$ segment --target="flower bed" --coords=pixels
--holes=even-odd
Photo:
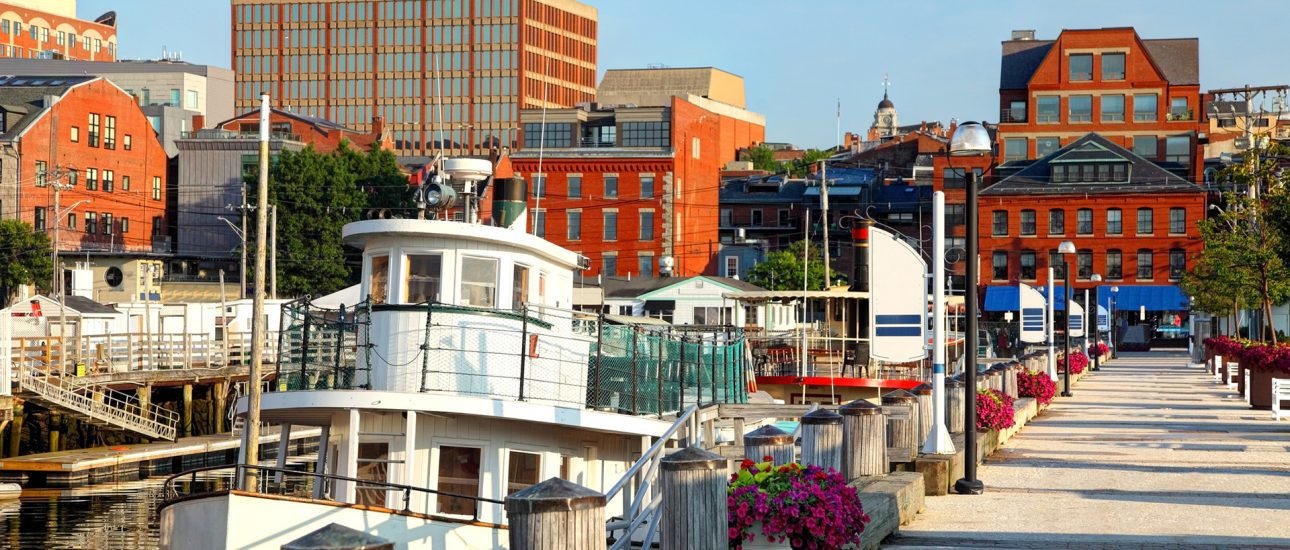
[[[1015,423],[1015,410],[1013,398],[992,389],[985,389],[976,394],[976,423],[978,430],[999,430],[1012,427]]]
[[[1081,352],[1075,352],[1069,355],[1071,368],[1070,372],[1073,374],[1078,374],[1082,373],[1089,363],[1088,356]],[[1066,364],[1066,357],[1058,358],[1057,363],[1059,370],[1065,368]]]
[[[1034,398],[1041,405],[1046,405],[1051,402],[1056,390],[1056,384],[1045,372],[1031,370],[1018,373],[1018,394],[1023,397],[1027,397]]]
[[[732,474],[728,489],[728,531],[729,549],[741,549],[745,543],[763,537],[773,543],[787,543],[792,549],[826,549],[858,544],[869,518],[864,512],[856,490],[847,484],[842,474],[830,468],[826,470],[814,465],[803,467],[795,463],[775,467],[768,455],[762,463],[744,460],[738,473]]]
[[[1096,356],[1105,357],[1109,353],[1109,349],[1108,345],[1104,343],[1098,342],[1090,345],[1088,351],[1088,355],[1092,356]]]

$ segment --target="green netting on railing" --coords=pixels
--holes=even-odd
[[[591,354],[588,384],[588,407],[635,414],[674,414],[693,404],[741,403],[746,400],[745,340],[740,332],[694,334],[682,336],[630,326],[601,326],[597,346]]]
[[[282,355],[278,364],[277,385],[280,390],[325,389],[351,389],[364,382],[356,372],[359,332],[367,327],[365,311],[366,305],[360,304],[349,308],[329,309],[313,306],[307,297],[283,305],[279,345]]]

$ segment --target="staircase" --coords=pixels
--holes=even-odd
[[[179,415],[160,406],[151,405],[145,410],[134,400],[127,395],[97,384],[74,384],[61,377],[50,376],[27,368],[18,368],[18,384],[25,398],[72,412],[92,424],[111,428],[127,430],[158,439],[175,440]]]

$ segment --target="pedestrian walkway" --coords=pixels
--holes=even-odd
[[[1056,402],[978,469],[986,494],[975,496],[953,495],[927,498],[925,511],[883,547],[1115,548],[1290,548],[1290,421],[1273,422],[1270,412],[1250,410],[1243,400],[1190,362],[1181,350],[1135,354],[1125,353],[1073,387],[1074,397]]]

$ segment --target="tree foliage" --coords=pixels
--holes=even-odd
[[[746,160],[753,162],[754,169],[768,171],[773,173],[777,173],[781,171],[782,167],[781,163],[775,160],[773,150],[765,145],[759,145],[748,150]]]
[[[33,284],[46,290],[53,275],[52,252],[48,237],[42,232],[35,231],[31,225],[17,220],[0,220],[0,307],[8,307],[17,293],[19,286]]]
[[[759,263],[750,269],[748,277],[749,282],[767,289],[780,291],[793,290],[802,290],[803,282],[803,251],[806,241],[796,241],[786,250],[772,252],[768,254],[765,261]],[[820,249],[812,244],[808,253],[807,272],[807,290],[824,290],[824,267]],[[847,278],[835,269],[831,269],[831,275],[834,282],[843,281]]]

